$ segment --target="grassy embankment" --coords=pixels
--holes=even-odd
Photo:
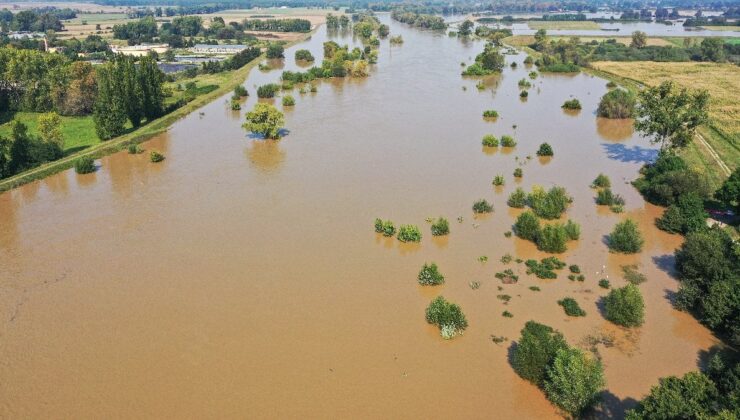
[[[167,130],[170,125],[213,100],[232,91],[236,86],[242,84],[253,67],[265,58],[263,54],[240,69],[211,75],[201,75],[193,79],[189,79],[168,85],[172,87],[178,83],[184,84],[188,81],[196,81],[197,86],[218,85],[217,89],[201,95],[182,107],[166,115],[121,136],[107,141],[101,142],[95,134],[91,116],[81,117],[67,117],[63,118],[62,132],[72,133],[73,139],[65,135],[65,151],[73,151],[69,155],[5,179],[0,180],[0,193],[30,182],[37,180],[73,167],[75,160],[83,156],[89,156],[97,159],[124,149],[130,144],[141,143]],[[20,113],[20,117],[28,123],[31,133],[35,133],[35,121],[39,114],[29,113]],[[77,124],[80,131],[75,131],[71,123]],[[175,93],[169,100],[177,99],[178,92]],[[311,36],[314,31],[306,34],[304,38]],[[83,150],[72,150],[76,147],[83,147]],[[0,130],[7,130],[6,126],[0,126]],[[288,47],[300,41],[296,41],[285,46]]]

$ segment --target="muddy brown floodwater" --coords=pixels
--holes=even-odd
[[[668,274],[680,237],[659,232],[652,223],[662,210],[645,203],[629,184],[642,164],[657,152],[631,131],[630,122],[599,121],[593,114],[607,82],[587,75],[542,75],[535,80],[527,101],[519,100],[517,81],[528,74],[520,55],[506,57],[521,64],[487,80],[488,89],[478,92],[475,80],[460,77],[460,61],[469,62],[484,46],[391,23],[392,34],[403,34],[403,46],[381,42],[379,62],[366,80],[323,81],[315,94],[295,94],[297,105],[286,113],[288,135],[276,143],[248,137],[240,126],[245,112],[255,104],[255,85],[278,80],[280,72],[253,70],[245,84],[251,95],[240,113],[229,110],[228,94],[182,120],[143,147],[163,151],[167,158],[162,164],[151,164],[146,153],[136,156],[120,153],[101,159],[96,174],[78,175],[70,170],[0,195],[0,417],[7,418],[245,418],[553,418],[558,413],[538,389],[515,376],[506,357],[526,320],[537,320],[562,330],[571,343],[584,346],[595,339],[613,344],[597,346],[604,362],[608,386],[605,415],[618,416],[663,376],[696,370],[701,353],[719,342],[690,316],[672,309],[669,298],[678,285]],[[582,237],[560,258],[581,265],[587,281],[541,280],[525,275],[522,265],[512,265],[522,276],[518,284],[502,285],[493,275],[506,267],[498,261],[506,252],[523,259],[543,257],[531,243],[504,237],[518,212],[506,207],[506,197],[518,184],[527,189],[533,185],[564,185],[576,200],[566,215],[582,225]],[[620,264],[640,264],[649,281],[641,286],[648,306],[645,326],[629,332],[614,327],[603,319],[596,304],[605,291],[596,285],[603,276],[621,287]],[[461,305],[471,325],[463,336],[447,342],[424,319],[424,308],[438,293]],[[648,238],[644,252],[635,256],[610,255],[602,240],[616,222],[628,216],[636,219]],[[420,225],[425,236],[419,245],[406,246],[373,233],[375,216]],[[596,207],[590,183],[600,171],[611,176],[615,191],[627,199],[626,213],[618,215]],[[285,69],[298,69],[292,57],[296,48],[308,48],[319,58],[326,38],[355,43],[348,35],[328,35],[322,27],[313,38],[286,51]],[[436,262],[448,281],[443,287],[421,288],[415,278],[424,262]],[[479,140],[486,133],[514,135],[519,144],[513,151],[482,151]],[[442,215],[452,221],[450,237],[433,239],[425,219]],[[568,319],[555,301],[566,296],[574,296],[589,315]],[[479,197],[494,202],[495,214],[475,219],[470,206]],[[544,140],[553,146],[556,156],[549,161],[527,160]],[[584,105],[581,113],[564,113],[559,106],[573,95]],[[492,107],[502,115],[494,122],[483,121],[481,112]],[[498,191],[490,183],[495,174],[504,174],[507,184]],[[511,176],[518,160],[526,162],[520,183]],[[506,306],[495,296],[503,292],[513,297]],[[508,342],[494,345],[489,336],[507,336]],[[482,283],[478,291],[468,287],[471,280]],[[514,318],[500,316],[507,309]]]

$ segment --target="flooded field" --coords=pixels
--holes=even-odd
[[[668,274],[680,237],[657,230],[652,223],[662,209],[646,204],[627,182],[635,178],[639,167],[657,151],[633,133],[630,121],[597,120],[594,113],[607,81],[589,76],[539,75],[526,102],[519,99],[517,81],[528,74],[522,55],[506,57],[520,65],[486,81],[487,88],[479,92],[474,79],[462,79],[460,62],[469,62],[484,46],[391,23],[391,33],[404,36],[402,47],[382,41],[379,61],[367,79],[324,81],[315,94],[297,94],[295,107],[286,111],[287,136],[276,142],[251,138],[241,127],[245,113],[256,103],[255,85],[277,81],[281,70],[252,72],[245,84],[251,95],[239,111],[230,111],[228,95],[195,112],[143,147],[163,151],[167,160],[151,165],[147,155],[114,154],[99,161],[100,170],[88,176],[68,171],[0,195],[0,417],[5,418],[235,418],[556,418],[558,413],[538,389],[516,376],[506,358],[525,321],[536,320],[562,330],[570,343],[590,347],[596,340],[612,344],[596,346],[604,361],[607,384],[604,416],[618,416],[663,376],[695,370],[705,350],[719,342],[690,316],[673,310],[669,301],[678,284]],[[506,197],[518,184],[528,190],[533,184],[565,186],[575,201],[566,215],[582,225],[582,238],[559,258],[582,267],[587,281],[541,280],[525,274],[524,265],[511,265],[521,276],[518,284],[503,285],[493,274],[507,267],[498,261],[506,252],[523,259],[543,257],[530,242],[505,237],[519,211],[507,208]],[[596,283],[607,275],[614,286],[623,286],[620,265],[637,263],[649,280],[641,286],[647,305],[646,324],[630,332],[604,321],[596,304],[605,293]],[[439,293],[462,306],[470,324],[464,335],[446,342],[424,319],[424,308]],[[638,221],[647,239],[643,253],[634,256],[611,255],[602,241],[615,223],[628,215]],[[589,185],[600,171],[612,177],[613,189],[627,200],[625,215],[597,208]],[[372,231],[375,216],[422,227],[422,243],[407,246]],[[327,35],[323,26],[311,40],[287,50],[284,69],[298,69],[293,58],[296,48],[307,48],[320,60],[323,41],[354,42],[350,36]],[[448,282],[443,286],[423,289],[415,280],[422,263],[436,261]],[[513,150],[483,151],[481,136],[511,134],[519,143]],[[587,312],[586,318],[567,318],[555,301],[572,295]],[[426,218],[440,216],[451,220],[451,235],[442,239],[432,238]],[[480,197],[493,202],[495,213],[475,219],[470,206]],[[555,158],[540,161],[534,153],[544,140],[554,146]],[[559,106],[573,95],[584,105],[581,113],[565,113]],[[497,109],[501,117],[493,123],[480,118],[484,109]],[[518,159],[525,162],[521,183],[512,177]],[[490,182],[497,173],[505,176],[507,185],[495,189]],[[495,296],[503,292],[513,297],[506,306]],[[505,343],[493,344],[490,335],[508,337]],[[507,309],[514,318],[500,316]]]

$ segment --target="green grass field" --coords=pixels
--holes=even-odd
[[[70,154],[101,142],[95,132],[94,123],[91,116],[76,117],[60,116],[62,122],[61,129],[62,135],[64,139],[64,148],[65,154]],[[3,116],[2,121],[9,121],[13,119],[19,120],[27,126],[31,135],[38,135],[37,121],[40,113],[19,112],[12,115],[7,114]],[[0,136],[9,136],[10,133],[9,122],[0,125]]]

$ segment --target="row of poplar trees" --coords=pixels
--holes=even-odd
[[[151,121],[163,115],[164,111],[164,93],[163,88],[164,74],[157,66],[156,60],[150,56],[142,57],[137,65],[132,57],[118,55],[111,61],[97,68],[97,96],[94,107],[94,120],[97,134],[103,141],[123,134],[126,129],[126,123],[129,122],[133,128],[139,127],[143,120]]]

